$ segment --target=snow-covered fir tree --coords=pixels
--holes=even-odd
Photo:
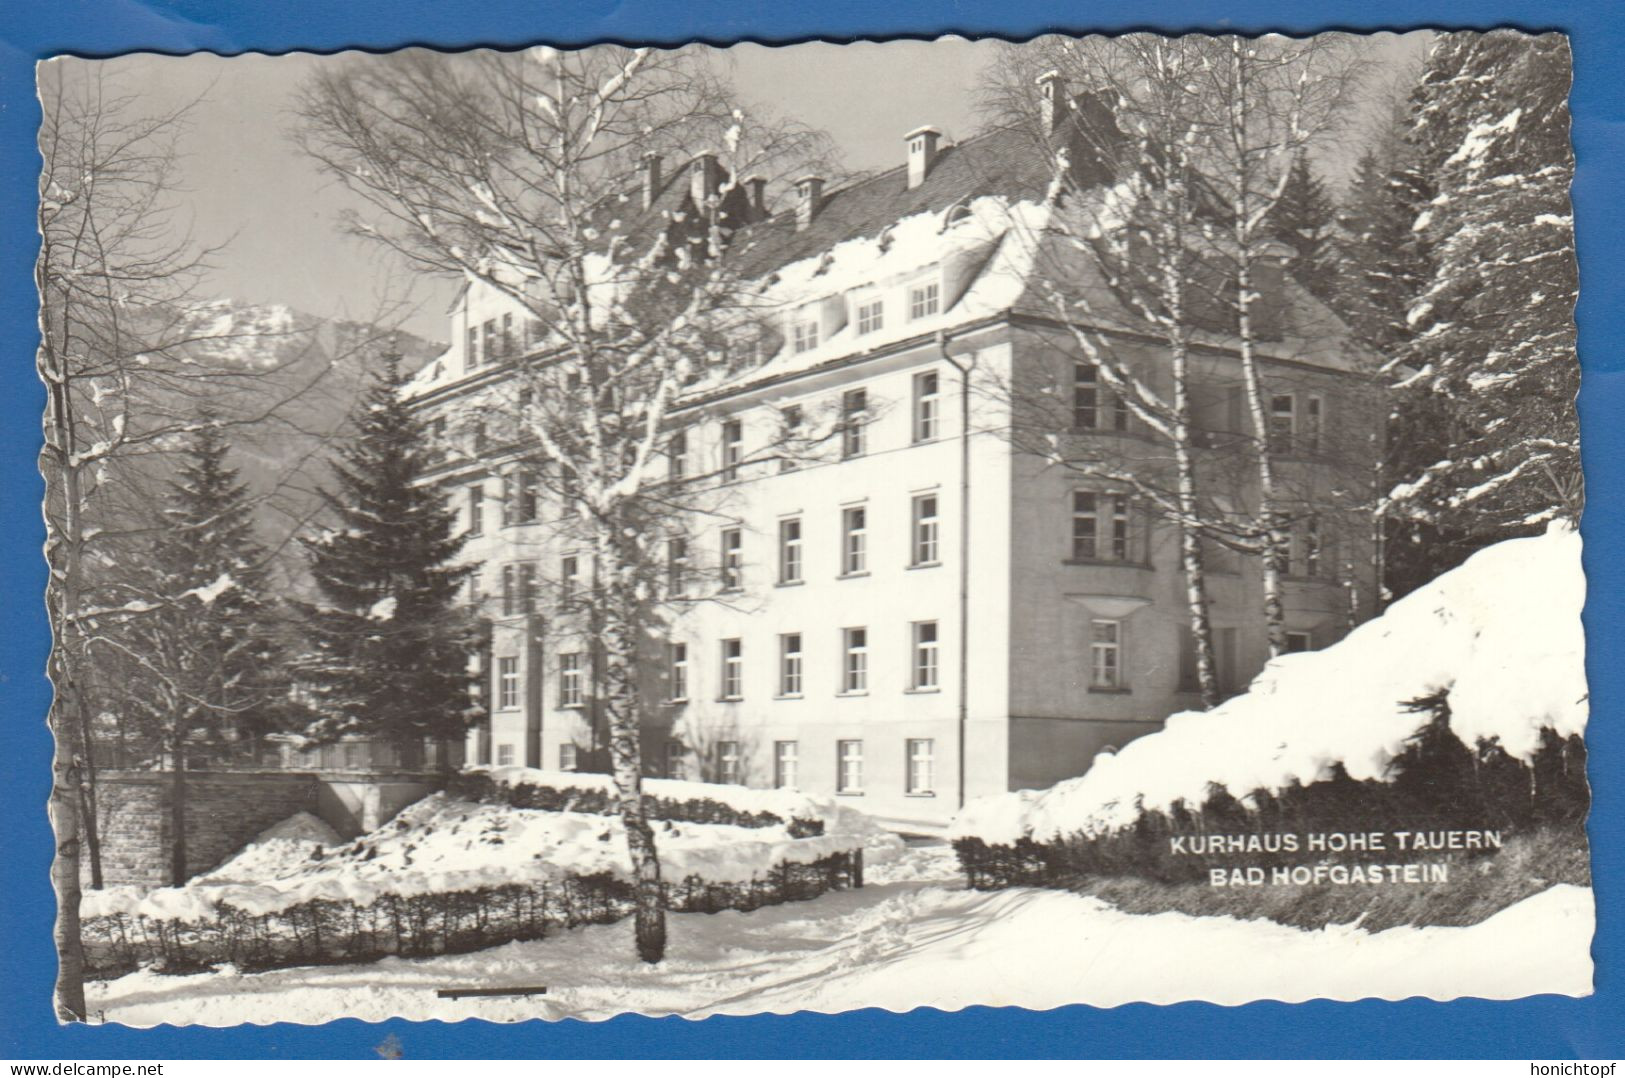
[[[1431,52],[1419,91],[1414,134],[1420,166],[1437,191],[1413,224],[1432,256],[1432,273],[1406,315],[1412,335],[1401,351],[1404,395],[1422,398],[1403,406],[1444,416],[1448,443],[1415,474],[1396,476],[1395,509],[1426,522],[1460,528],[1481,544],[1536,530],[1553,517],[1577,518],[1583,497],[1574,402],[1579,379],[1572,314],[1578,286],[1569,191],[1573,168],[1567,100],[1572,62],[1567,41],[1560,33],[1532,36],[1510,32],[1443,34]]]
[[[311,574],[321,600],[301,604],[309,651],[300,661],[299,680],[317,714],[304,733],[318,743],[354,734],[387,741],[404,748],[432,739],[460,738],[479,715],[467,662],[477,640],[478,626],[458,594],[474,567],[456,562],[466,538],[455,531],[455,516],[435,489],[416,482],[426,463],[425,433],[404,399],[399,356],[390,355],[354,416],[355,434],[330,463],[337,484],[323,494],[334,525],[306,542]]]

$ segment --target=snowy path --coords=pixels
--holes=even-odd
[[[415,960],[387,959],[371,965],[282,970],[238,977],[229,972],[166,978],[143,972],[89,987],[91,1010],[104,1009],[106,1020],[132,1025],[321,1022],[341,1017],[516,1021],[531,1018],[602,1019],[630,1011],[688,1016],[931,1006],[949,1010],[979,1004],[1043,1009],[1077,1002],[1105,1006],[1134,1001],[1165,1003],[1198,998],[1231,1005],[1255,999],[1458,997],[1508,998],[1535,993],[1586,994],[1591,990],[1592,895],[1584,888],[1557,886],[1470,928],[1395,929],[1372,936],[1346,927],[1306,932],[1274,924],[1169,914],[1130,916],[1073,893],[1024,889],[982,894],[963,890],[946,847],[911,850],[898,864],[878,866],[870,887],[754,912],[672,916],[668,959],[655,969],[633,959],[630,923],[585,928],[539,942],[510,944],[474,954]],[[439,1001],[439,987],[547,984],[546,997]]]

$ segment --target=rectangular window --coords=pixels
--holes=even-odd
[[[687,750],[680,740],[667,740],[665,748],[665,771],[668,778],[681,780],[686,777],[687,770],[686,766]]]
[[[864,455],[866,451],[867,399],[866,389],[853,389],[845,392],[842,397],[841,420],[841,455],[844,460]]]
[[[843,652],[841,690],[844,693],[861,693],[867,691],[868,650],[866,628],[857,627],[843,629]]]
[[[911,563],[914,567],[935,564],[939,561],[939,534],[938,497],[933,494],[914,496],[912,505]]]
[[[724,481],[733,481],[739,478],[739,466],[742,459],[742,422],[738,420],[728,420],[722,424],[722,477]]]
[[[1287,454],[1293,452],[1296,423],[1295,399],[1291,394],[1272,395],[1270,404],[1269,448],[1272,453]]]
[[[430,422],[428,430],[428,446],[427,459],[432,463],[440,463],[445,459],[446,455],[447,420],[444,416],[436,418]]]
[[[799,743],[793,739],[774,742],[774,787],[779,788],[795,788],[798,783]]]
[[[526,468],[513,473],[514,489],[514,523],[533,523],[539,518],[539,505],[538,492],[535,474]]]
[[[680,482],[686,477],[688,448],[686,432],[680,430],[673,433],[668,440],[667,446],[668,478],[674,482]]]
[[[579,557],[572,555],[561,559],[559,584],[560,602],[561,606],[567,606],[575,597],[579,584]]]
[[[515,342],[513,331],[513,317],[511,313],[505,313],[502,318],[502,324],[500,340],[501,353],[504,357],[513,355]]]
[[[501,567],[501,609],[504,617],[513,616],[518,610],[517,577],[517,566],[509,564]]]
[[[688,594],[687,550],[686,540],[682,538],[672,538],[667,541],[667,579],[668,597],[673,598],[683,598]]]
[[[498,356],[498,349],[496,331],[496,323],[494,319],[485,321],[482,326],[483,336],[483,352],[487,363],[491,362]]]
[[[721,696],[725,700],[737,700],[742,698],[742,641],[738,638],[722,640]]]
[[[720,584],[723,590],[734,590],[742,587],[742,530],[736,526],[722,530],[721,538]]]
[[[800,319],[792,326],[792,352],[799,353],[809,351],[817,347],[819,340],[819,325],[817,319]]]
[[[867,571],[867,546],[866,507],[856,506],[843,510],[842,521],[841,575],[861,574]]]
[[[796,404],[782,408],[780,412],[780,472],[794,471],[799,465],[798,457],[802,450],[802,408]]]
[[[519,661],[517,657],[505,656],[498,659],[498,707],[502,710],[512,710],[519,708]]]
[[[496,759],[498,766],[512,766],[515,761],[515,747],[510,743],[498,744]]]
[[[936,621],[913,622],[911,632],[911,684],[915,690],[932,690],[938,688],[939,653],[938,648],[938,627]]]
[[[688,649],[686,643],[674,642],[669,645],[669,701],[674,702],[684,702],[688,700],[689,689],[688,684]]]
[[[1285,649],[1287,653],[1307,652],[1313,650],[1312,633],[1301,631],[1287,631],[1285,635],[1286,641]]]
[[[876,299],[859,305],[856,312],[856,335],[863,335],[880,330],[884,324],[884,304],[882,299]]]
[[[1073,401],[1072,408],[1072,425],[1075,430],[1093,430],[1097,428],[1099,415],[1099,372],[1096,364],[1079,362],[1074,365]]]
[[[838,740],[837,745],[837,792],[851,794],[861,793],[863,789],[863,742],[859,740]]]
[[[468,535],[478,536],[483,533],[484,516],[483,511],[483,499],[484,493],[483,486],[478,483],[468,488]]]
[[[1121,622],[1110,619],[1095,619],[1090,622],[1091,644],[1091,658],[1090,687],[1100,689],[1120,689],[1123,685],[1121,662]]]
[[[740,742],[736,740],[726,740],[718,742],[718,781],[724,784],[739,784],[741,780],[741,761]]]
[[[471,371],[477,369],[480,364],[479,337],[478,327],[469,327],[467,331],[467,339],[465,349],[465,371]]]
[[[544,324],[542,320],[537,318],[530,318],[527,324],[528,344],[535,345],[541,341],[544,335]]]
[[[1301,577],[1314,577],[1322,574],[1326,561],[1319,516],[1310,515],[1296,522],[1292,529],[1290,539],[1288,574]]]
[[[569,772],[576,771],[578,766],[578,747],[573,743],[564,743],[559,746],[559,757],[558,762],[559,770]]]
[[[1122,398],[1108,386],[1103,384],[1098,365],[1081,361],[1074,364],[1074,374],[1072,412],[1072,425],[1075,430],[1085,431],[1102,430],[1124,431],[1128,428],[1129,410]]]
[[[1072,544],[1071,561],[1128,561],[1132,555],[1130,503],[1128,496],[1075,490],[1072,497]]]
[[[800,633],[781,634],[781,653],[779,695],[784,696],[800,696],[802,692],[802,637]]]
[[[802,533],[800,518],[790,518],[779,521],[779,583],[784,584],[793,584],[802,582]]]
[[[519,612],[525,614],[535,613],[536,609],[537,585],[537,575],[535,563],[526,562],[519,565],[518,578],[518,594]]]
[[[911,795],[926,795],[934,792],[934,739],[907,739],[906,744],[907,763],[906,792]]]
[[[559,658],[560,673],[559,686],[560,707],[567,708],[581,707],[583,703],[582,684],[581,657],[579,653],[560,653]]]
[[[910,319],[915,320],[939,313],[940,290],[937,281],[909,288],[909,301]]]
[[[939,431],[939,375],[935,372],[926,372],[914,376],[914,421],[913,440],[917,443],[932,441],[937,438]]]
[[[1302,450],[1309,453],[1317,453],[1321,450],[1324,430],[1323,399],[1318,396],[1310,396],[1305,401],[1304,427],[1300,441]]]

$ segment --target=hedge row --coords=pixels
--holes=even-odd
[[[87,919],[83,924],[88,976],[110,979],[147,965],[162,973],[193,973],[230,963],[244,972],[294,966],[370,962],[387,955],[419,957],[471,952],[514,941],[543,939],[548,933],[581,925],[612,923],[632,913],[633,884],[606,873],[569,878],[555,884],[513,884],[407,897],[385,896],[365,906],[343,901],[315,900],[267,915],[256,915],[223,903],[215,920],[197,923],[160,920],[121,914]],[[710,883],[697,876],[663,886],[667,909],[677,912],[747,911],[768,905],[814,898],[832,889],[862,886],[862,852],[850,851],[805,864],[781,863],[767,878],[734,884]]]
[[[456,773],[446,788],[448,795],[461,800],[508,805],[517,808],[618,816],[619,808],[614,790],[556,786],[528,782],[513,784],[495,779],[489,772],[475,770]],[[825,833],[822,819],[795,817],[788,821],[770,811],[748,812],[711,798],[672,799],[645,793],[644,799],[645,810],[652,819],[758,828],[787,825],[791,838],[817,837]]]
[[[1542,745],[1529,763],[1512,757],[1491,740],[1468,748],[1450,728],[1448,706],[1442,694],[1412,703],[1433,716],[1393,762],[1387,781],[1355,781],[1338,765],[1329,778],[1279,791],[1254,790],[1244,803],[1221,785],[1213,784],[1200,806],[1177,802],[1167,811],[1142,811],[1133,826],[1101,836],[1072,835],[1055,841],[990,845],[975,837],[955,840],[954,849],[972,887],[987,890],[1019,885],[1067,887],[1086,877],[1135,877],[1173,884],[1205,880],[1211,867],[1313,863],[1331,855],[1303,849],[1202,855],[1174,851],[1171,840],[1178,836],[1260,836],[1311,833],[1488,829],[1510,834],[1546,827],[1573,833],[1582,844],[1589,800],[1583,739],[1542,731]],[[1334,855],[1343,864],[1392,862],[1396,853],[1347,850]],[[1490,848],[1451,855],[1450,860],[1475,860],[1495,854]]]

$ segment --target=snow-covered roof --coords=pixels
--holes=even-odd
[[[1065,266],[1069,293],[1088,296],[1088,317],[1103,328],[1147,332],[1089,257],[1056,260],[1043,246],[1053,169],[1048,156],[1027,131],[1006,127],[940,149],[925,180],[910,188],[905,164],[823,193],[809,222],[800,222],[794,209],[760,219],[736,207],[729,244],[736,271],[762,285],[767,308],[788,314],[803,306],[906,285],[912,275],[942,271],[939,311],[918,319],[891,303],[881,329],[860,335],[848,319],[835,319],[834,332],[820,332],[817,346],[796,351],[790,339],[751,369],[717,373],[688,388],[689,401],[738,391],[890,345],[1015,311],[1054,316],[1055,308],[1034,286],[1035,275]],[[1261,353],[1334,369],[1358,369],[1362,366],[1338,317],[1291,279],[1259,302],[1278,339],[1266,342]],[[693,212],[686,167],[673,171],[646,210],[635,193],[624,197],[628,218],[615,223],[623,235],[656,234],[680,225]],[[443,362],[428,364],[408,385],[417,397],[472,377]],[[1069,209],[1106,219],[1120,188],[1100,184]],[[1223,332],[1198,332],[1196,340],[1222,349],[1233,341]]]

